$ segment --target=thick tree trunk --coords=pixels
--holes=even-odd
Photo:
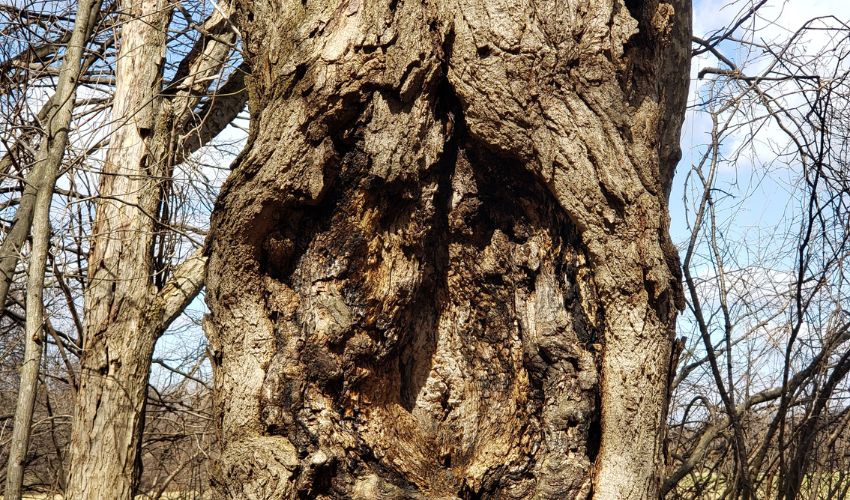
[[[121,7],[127,18],[122,31],[117,67],[117,79],[112,116],[116,124],[102,175],[89,266],[90,279],[85,296],[85,340],[81,366],[80,384],[72,428],[71,463],[66,497],[71,498],[132,499],[140,473],[140,448],[151,356],[158,337],[202,287],[205,258],[197,253],[178,267],[168,285],[160,289],[154,285],[154,240],[158,227],[155,219],[165,184],[171,181],[168,163],[172,133],[169,120],[170,110],[162,95],[162,65],[165,61],[166,29],[171,15],[167,0],[127,0]]]
[[[681,298],[677,256],[668,236],[667,198],[675,164],[688,80],[690,5],[686,0],[637,2],[347,1],[244,1],[236,9],[253,75],[249,87],[253,121],[249,145],[222,194],[214,215],[207,283],[211,315],[206,324],[214,356],[216,403],[222,448],[215,477],[219,494],[232,498],[482,498],[649,498],[657,496],[673,326]]]

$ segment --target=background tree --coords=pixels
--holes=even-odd
[[[180,19],[172,19],[170,5],[144,6],[131,2],[121,6],[121,32],[110,32],[120,48],[119,53],[105,51],[97,35],[84,40],[102,63],[83,65],[78,80],[81,85],[91,84],[88,94],[111,96],[114,82],[117,106],[110,111],[115,134],[105,135],[89,128],[83,119],[86,112],[105,117],[104,105],[113,102],[95,98],[78,101],[71,134],[76,139],[98,137],[100,146],[112,143],[101,170],[94,148],[69,163],[83,166],[80,170],[65,167],[59,192],[74,199],[71,206],[86,207],[71,234],[53,241],[55,255],[66,258],[65,242],[75,243],[78,268],[73,275],[79,287],[68,286],[66,270],[53,263],[55,286],[62,290],[77,331],[76,338],[66,337],[54,344],[67,362],[69,387],[80,394],[77,409],[83,417],[78,427],[95,437],[75,467],[83,470],[90,461],[99,461],[101,475],[71,474],[68,495],[100,495],[107,491],[129,496],[134,481],[133,464],[138,460],[147,382],[154,342],[201,286],[203,258],[190,258],[182,268],[174,265],[188,255],[187,247],[203,238],[205,219],[191,211],[215,195],[215,185],[205,185],[197,160],[187,161],[190,155],[209,142],[243,110],[246,97],[242,87],[244,71],[233,68],[234,35],[226,11],[185,3],[178,6]],[[157,393],[156,409],[186,403],[194,397],[181,382]],[[125,324],[89,313],[89,305],[113,304],[109,312],[128,318],[140,330],[134,334]],[[67,442],[67,419],[62,442],[56,448],[58,486],[64,490],[63,448]],[[181,470],[177,468],[147,485],[161,493]],[[50,71],[28,80],[18,79],[31,87],[51,86]],[[104,373],[91,370],[111,347],[112,370]],[[95,411],[109,423],[105,430],[83,418]],[[27,148],[9,148],[7,157],[25,169],[30,165],[15,154]],[[159,359],[158,365],[192,379],[197,367],[186,372]],[[155,124],[156,135],[141,145],[132,139],[146,135],[148,124]],[[130,430],[118,439],[99,439],[118,427]],[[16,95],[17,103],[40,98],[24,90]],[[93,248],[99,271],[88,269],[90,244]],[[192,426],[180,409],[172,406],[168,413]],[[77,383],[76,359],[83,351],[82,372]],[[128,251],[117,251],[128,246],[139,252],[135,259],[127,259]],[[86,294],[86,314],[76,313]],[[126,437],[131,442],[116,450],[115,443]],[[115,62],[118,70],[112,79],[92,75],[110,75]],[[191,203],[179,204],[191,187]],[[76,189],[77,182],[85,183],[86,195]],[[178,439],[186,433],[169,432],[170,437]],[[90,184],[100,178],[100,190]],[[165,425],[156,425],[157,433],[166,430]],[[44,10],[40,19],[52,17]],[[54,219],[63,228],[68,222]],[[179,398],[163,400],[163,394]],[[109,16],[112,5],[102,12]],[[92,226],[95,206],[99,209]],[[65,19],[73,22],[73,11]],[[162,22],[150,24],[157,16]],[[130,404],[122,397],[130,394]]]
[[[847,384],[850,317],[848,313],[848,188],[846,115],[848,90],[847,24],[834,16],[815,17],[800,23],[800,17],[784,15],[768,2],[729,4],[740,9],[724,28],[695,40],[694,52],[699,58],[695,72],[700,81],[695,98],[693,123],[705,117],[709,141],[698,149],[687,179],[692,234],[683,247],[689,306],[682,332],[692,331],[675,384],[671,449],[673,469],[662,490],[678,497],[697,498],[712,492],[734,497],[833,498],[847,494]]]
[[[56,180],[64,156],[76,93],[84,46],[89,38],[100,9],[100,1],[94,0],[81,2],[67,48],[54,95],[49,97],[45,119],[47,123],[46,133],[40,144],[31,173],[27,178],[13,224],[0,249],[0,303],[4,305],[21,249],[27,236],[31,232],[33,243],[27,282],[25,359],[22,368],[6,477],[5,498],[20,498],[23,479],[23,464],[27,451],[35,402],[35,395],[43,341],[43,298],[44,276],[49,244],[49,212]]]

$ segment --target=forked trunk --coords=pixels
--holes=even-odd
[[[228,59],[235,36],[228,21],[230,5],[222,1],[199,30],[204,34],[180,64],[166,92],[163,81],[171,3],[166,0],[123,0],[121,5],[126,21],[121,32],[121,46],[118,58],[113,113],[114,129],[101,180],[89,269],[90,277],[85,299],[85,321],[86,333],[79,391],[73,426],[68,498],[132,499],[141,474],[141,447],[150,364],[156,340],[201,289],[206,261],[200,250],[183,261],[165,281],[154,258],[155,237],[169,221],[157,220],[171,181],[173,165],[185,158],[186,151],[179,146],[188,142],[191,150],[202,146],[223,127],[222,117],[233,116],[242,102],[235,88],[235,99],[223,98],[224,108],[209,98],[202,116],[212,122],[205,136],[186,141],[197,106]]]
[[[642,2],[342,1],[243,1],[238,4],[239,24],[254,74],[249,86],[253,123],[248,147],[222,193],[214,215],[207,283],[211,315],[206,325],[215,357],[215,395],[222,448],[215,477],[218,493],[229,498],[577,498],[649,498],[657,496],[674,319],[681,300],[677,255],[668,237],[667,195],[679,153],[678,140],[688,82],[690,7],[688,1]]]

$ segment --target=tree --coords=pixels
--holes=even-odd
[[[172,8],[165,0],[125,0],[121,6],[127,19],[122,31],[116,70],[116,87],[112,115],[115,126],[101,178],[89,265],[89,281],[85,298],[85,342],[71,444],[71,464],[66,494],[72,498],[90,498],[109,492],[109,498],[132,499],[141,475],[140,453],[148,382],[155,342],[173,320],[201,290],[206,259],[197,251],[172,270],[165,267],[162,231],[169,221],[168,196],[175,165],[183,158],[182,139],[196,107],[229,58],[235,35],[226,21],[229,15],[220,9],[209,18],[204,34],[177,70],[173,82],[165,88],[163,67]]]
[[[207,284],[211,314],[206,325],[214,360],[216,413],[222,447],[214,486],[232,498],[309,497],[545,497],[651,498],[658,495],[663,434],[676,312],[683,305],[677,253],[668,236],[667,196],[679,153],[678,142],[688,84],[690,5],[685,1],[548,3],[438,2],[274,2],[238,1],[237,20],[253,75],[249,85],[252,122],[249,143],[222,192],[213,216]]]
[[[39,113],[4,114],[2,124],[4,193],[23,193],[2,206],[15,208],[15,222],[5,235],[2,267],[9,270],[0,284],[0,300],[11,285],[29,228],[27,217],[34,218],[26,317],[18,312],[23,303],[14,290],[6,316],[19,324],[27,321],[27,351],[18,394],[30,416],[21,416],[11,443],[0,429],[0,457],[11,447],[6,497],[19,497],[26,464],[29,487],[54,487],[73,497],[130,497],[139,480],[150,359],[156,340],[202,287],[204,257],[190,249],[207,232],[184,222],[191,210],[215,195],[216,186],[203,184],[192,170],[199,165],[188,156],[209,143],[245,107],[244,68],[232,68],[235,36],[226,3],[209,12],[203,3],[125,1],[99,8],[100,2],[66,6],[51,2],[34,11],[23,7],[3,7],[0,11],[15,22],[3,26],[4,32],[24,33],[47,44],[3,43],[2,105],[19,110],[40,102],[38,88],[57,91]],[[58,349],[65,364],[66,400],[78,395],[68,490],[63,479],[70,416],[52,414],[48,382],[59,378],[50,366],[40,374],[38,360],[43,351],[55,356]],[[51,289],[42,295],[46,260],[49,285],[64,296],[78,334],[70,337],[54,329],[55,311],[50,311]],[[37,402],[44,404],[48,415],[35,426],[49,422],[54,451],[46,453],[43,448],[27,453],[29,425]],[[185,422],[178,405],[194,397],[178,384],[155,393],[155,408]],[[105,116],[111,105],[111,134],[86,129],[85,115]],[[153,493],[164,491],[183,465],[146,483]],[[58,484],[38,483],[34,462],[44,458]],[[121,16],[120,30],[103,33],[114,26],[92,30],[93,21],[107,16],[114,21],[116,6]],[[40,144],[51,151],[51,164],[28,152]],[[65,155],[65,146],[52,139],[56,129],[78,152]],[[62,210],[47,211],[52,201],[65,197],[72,199]],[[76,22],[78,26],[73,37],[55,27]],[[102,170],[95,152],[110,144]],[[188,203],[177,205],[188,185],[195,191]],[[93,136],[100,139],[89,152],[79,145]],[[55,101],[62,102],[62,115],[52,116]],[[159,366],[180,373],[180,369],[158,359]],[[2,344],[15,346],[16,330]],[[77,85],[87,97],[74,100]],[[153,418],[157,433],[167,427]],[[57,70],[62,59],[71,70]],[[107,49],[116,40],[119,54]],[[12,188],[26,174],[28,182]],[[77,285],[66,283],[69,271]],[[44,187],[31,183],[44,177]],[[59,422],[58,442],[53,422]],[[170,439],[182,437],[172,429]],[[193,369],[181,374],[192,379]],[[57,233],[50,238],[50,224]]]
[[[43,289],[50,234],[49,213],[56,178],[64,156],[80,72],[83,51],[100,9],[100,0],[87,0],[81,2],[57,84],[56,94],[49,99],[47,115],[48,124],[46,137],[42,140],[33,170],[29,176],[15,220],[0,249],[0,315],[5,307],[6,298],[20,252],[32,228],[32,253],[27,282],[27,308],[25,361],[21,371],[21,380],[15,416],[11,450],[7,466],[8,470],[4,497],[15,499],[20,498],[23,479],[23,465],[29,442],[43,339]]]
[[[709,492],[736,498],[839,498],[847,495],[848,376],[850,368],[849,260],[850,185],[846,157],[848,142],[846,112],[850,90],[848,25],[837,16],[812,14],[808,20],[786,13],[764,1],[729,3],[729,9],[740,8],[725,27],[694,39],[693,54],[701,59],[694,71],[700,80],[694,98],[695,123],[701,114],[706,118],[708,142],[695,148],[698,153],[683,183],[688,186],[686,204],[693,208],[688,221],[691,233],[683,248],[689,314],[684,314],[683,332],[694,331],[682,358],[684,364],[675,378],[671,415],[671,470],[661,490],[678,498],[702,498]]]

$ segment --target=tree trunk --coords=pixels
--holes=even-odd
[[[70,472],[67,498],[89,498],[132,499],[141,475],[140,449],[151,359],[157,338],[201,289],[206,258],[198,251],[182,263],[164,286],[154,257],[155,239],[163,229],[156,218],[169,188],[175,159],[183,157],[181,132],[190,126],[192,111],[226,61],[235,37],[226,21],[230,7],[223,1],[205,26],[204,33],[213,39],[203,38],[177,70],[177,80],[164,92],[162,67],[164,63],[171,6],[167,0],[123,0],[122,9],[128,19],[122,28],[112,117],[116,124],[101,179],[89,268],[90,279],[85,295],[85,340],[79,389],[72,431]]]
[[[57,175],[64,156],[80,70],[83,50],[89,39],[101,4],[100,0],[82,0],[80,4],[58,79],[56,91],[39,115],[47,117],[47,127],[22,196],[11,228],[0,248],[0,316],[5,309],[5,301],[24,245],[32,228],[32,249],[27,280],[25,350],[8,463],[4,497],[8,499],[21,499],[24,474],[24,464],[29,444],[42,350],[43,332],[43,288],[50,233],[49,212]]]
[[[140,473],[140,447],[151,358],[156,340],[174,318],[201,288],[204,259],[198,255],[191,257],[176,272],[169,285],[159,289],[154,285],[153,245],[157,228],[155,220],[164,184],[170,181],[165,161],[171,132],[160,115],[164,107],[162,100],[162,65],[165,60],[166,32],[171,10],[166,0],[128,0],[121,6],[127,18],[122,30],[112,117],[116,125],[102,174],[89,265],[89,283],[85,293],[84,327],[85,337],[79,388],[72,429],[70,474],[66,494],[68,498],[132,499]]]
[[[498,2],[298,1],[242,0],[236,11],[253,74],[249,87],[253,121],[248,147],[222,192],[214,215],[207,283],[211,317],[205,322],[214,356],[215,397],[222,448],[214,477],[219,495],[232,498],[534,498],[656,498],[674,321],[682,301],[677,254],[668,237],[667,196],[679,153],[678,140],[688,83],[690,2]]]
[[[26,293],[26,316],[24,361],[22,367],[7,469],[6,487],[4,494],[4,499],[15,500],[21,499],[24,474],[24,465],[29,444],[44,338],[44,312],[43,297],[45,273],[50,240],[50,208],[53,194],[52,183],[40,182],[41,188],[35,198],[32,228],[32,249],[29,262]]]

